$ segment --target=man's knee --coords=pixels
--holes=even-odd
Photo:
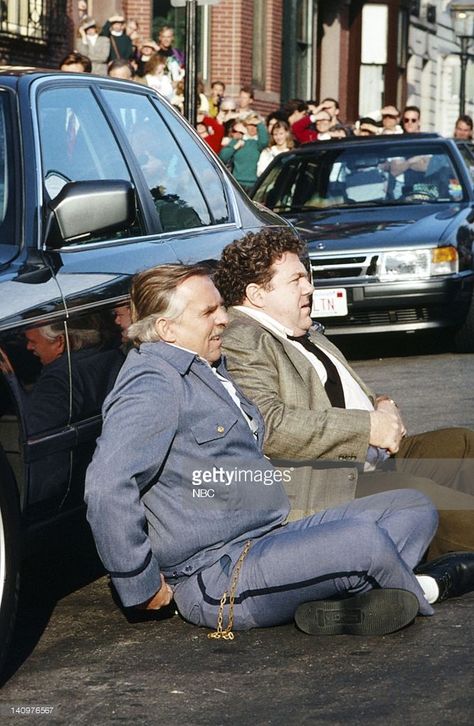
[[[394,558],[398,559],[397,551],[394,543],[384,529],[380,527],[374,522],[352,520],[347,523],[347,528],[343,536],[339,541],[343,544],[342,551],[356,556],[357,566],[361,571],[370,572],[378,568],[383,568],[393,566],[394,562]]]

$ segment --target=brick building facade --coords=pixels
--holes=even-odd
[[[453,59],[444,60],[440,71],[440,52],[447,56],[456,47],[448,41],[450,32],[444,0],[426,5],[431,9],[436,5],[441,25],[422,23],[425,0],[418,4],[405,0],[232,0],[219,0],[217,4],[198,8],[198,72],[207,86],[215,79],[225,81],[228,95],[236,95],[243,85],[254,86],[257,108],[264,114],[292,97],[319,99],[328,96],[338,98],[341,105],[341,117],[349,121],[389,103],[401,106],[408,100],[422,105],[429,129],[439,125],[439,80],[446,88],[452,73]],[[73,47],[79,17],[78,0],[8,0],[0,17],[0,61],[4,63],[57,67],[61,57]],[[184,8],[173,8],[169,0],[88,0],[88,11],[101,24],[113,13],[119,12],[138,21],[142,39],[156,34],[158,18],[167,19],[179,29],[180,45],[184,44]],[[413,16],[413,6],[421,8],[421,15]],[[442,103],[452,96],[449,89],[444,94]],[[444,34],[448,40],[437,41]]]

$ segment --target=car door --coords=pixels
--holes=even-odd
[[[187,157],[198,142],[192,133],[183,134],[183,146],[163,120],[161,104],[156,95],[137,85],[83,78],[38,84],[35,98],[37,143],[40,148],[43,207],[53,204],[68,184],[83,181],[122,180],[131,184],[135,193],[135,219],[133,224],[112,234],[90,234],[64,245],[56,237],[51,245],[51,220],[46,211],[42,220],[42,247],[56,268],[56,278],[63,294],[67,313],[67,342],[70,360],[71,427],[74,432],[72,477],[65,501],[72,507],[82,499],[82,482],[100,430],[100,410],[105,396],[112,386],[123,359],[122,329],[115,323],[116,308],[126,304],[131,277],[139,270],[184,258],[191,262],[218,257],[225,242],[218,233],[224,228],[235,230],[235,215],[231,215],[222,177],[204,153],[200,169],[193,171]],[[203,182],[214,199],[212,208],[203,192]],[[176,241],[188,248],[178,254]],[[171,123],[179,127],[181,123],[170,114]]]
[[[118,89],[108,88],[102,92],[109,106],[127,138],[131,150],[138,163],[145,189],[153,201],[157,213],[158,235],[164,235],[177,258],[184,263],[218,259],[224,246],[242,233],[243,222],[236,195],[219,162],[213,153],[190,128],[179,115],[155,95],[126,94]],[[249,224],[258,225],[253,207]]]

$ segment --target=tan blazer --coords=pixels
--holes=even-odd
[[[229,324],[224,333],[224,349],[229,371],[247,396],[257,404],[264,418],[266,426],[264,452],[273,460],[292,462],[284,468],[293,467],[291,482],[284,483],[292,506],[292,519],[350,500],[354,497],[358,473],[366,459],[369,440],[370,422],[369,412],[365,411],[333,408],[317,373],[306,357],[289,342],[281,338],[251,317],[231,308],[229,312]],[[349,365],[340,351],[321,334],[312,331],[310,338],[320,347],[336,356],[348,369],[372,401],[375,397]]]

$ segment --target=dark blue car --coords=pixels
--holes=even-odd
[[[474,223],[474,192],[470,171],[454,141],[429,134],[407,134],[315,142],[278,156],[257,182],[252,194],[254,200],[279,213],[296,225],[308,244],[314,285],[313,318],[323,321],[329,334],[408,332],[443,328],[453,330],[458,351],[474,352],[473,257]]]

